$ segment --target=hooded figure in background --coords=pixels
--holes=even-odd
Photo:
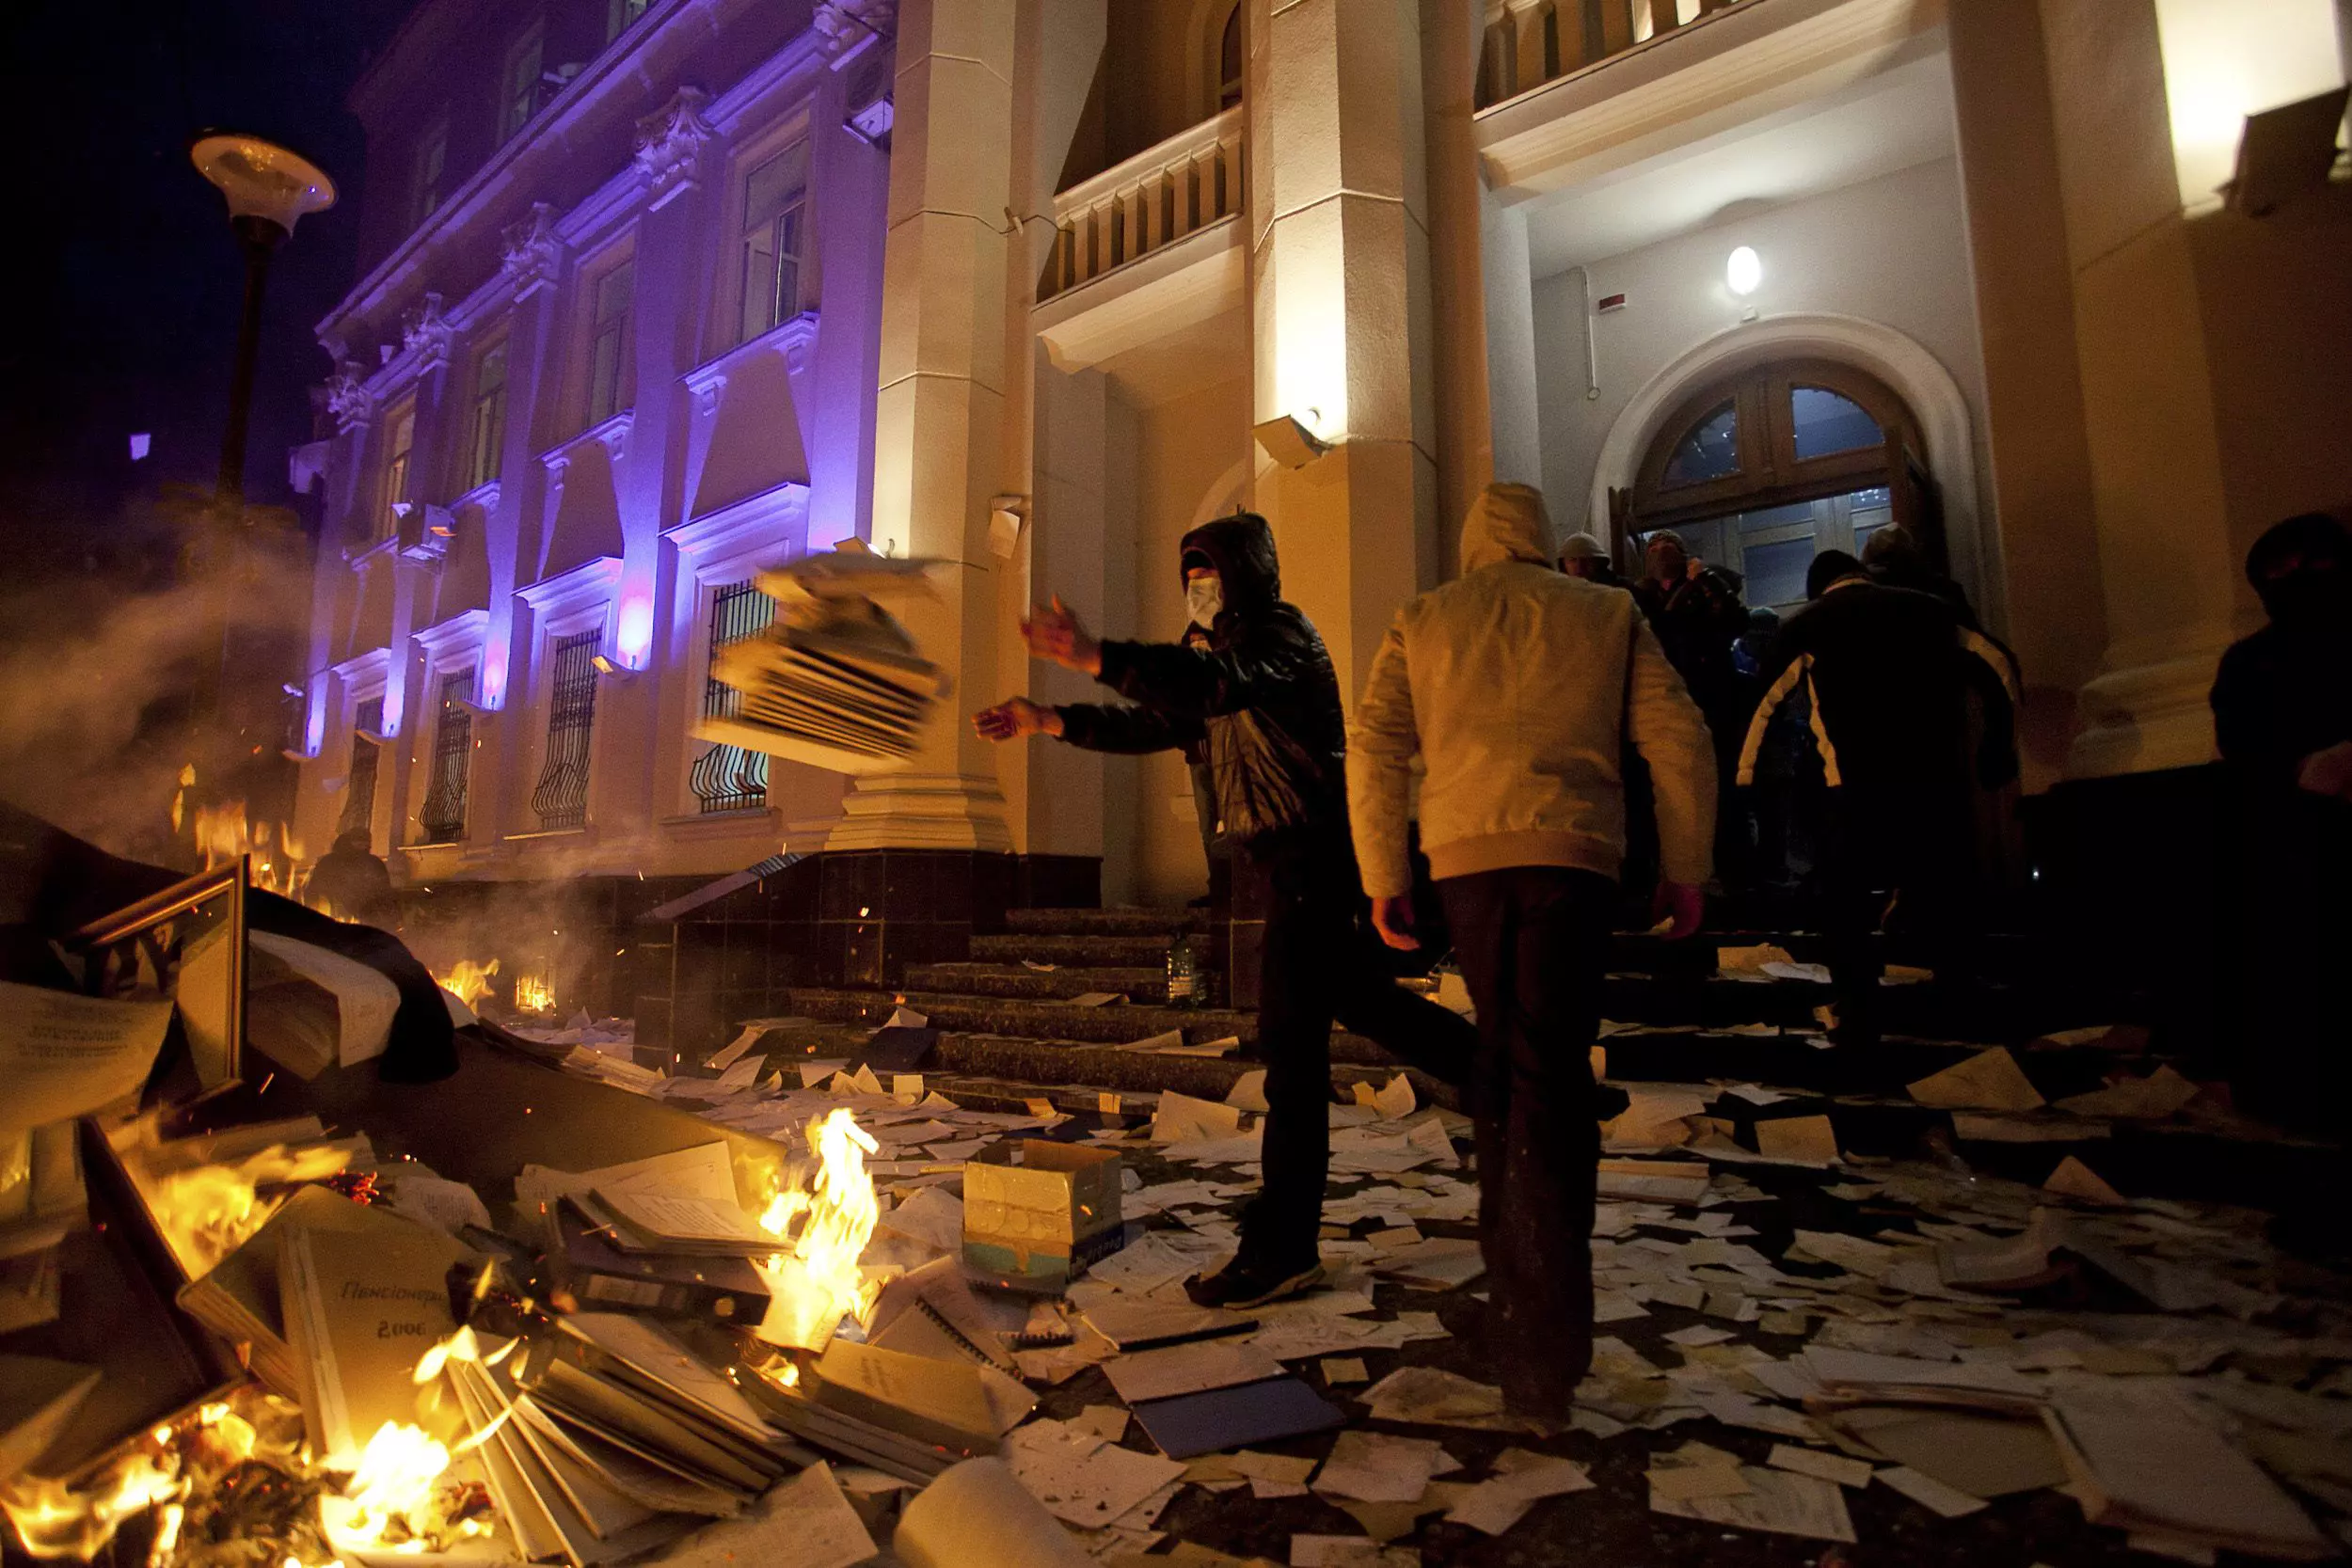
[[[1492,484],[1483,493],[1463,525],[1460,578],[1406,604],[1383,641],[1357,711],[1348,766],[1349,811],[1377,927],[1391,946],[1416,945],[1406,897],[1413,763],[1421,761],[1420,830],[1475,1008],[1480,1037],[1473,1091],[1484,1254],[1491,1297],[1490,1337],[1508,1410],[1541,1424],[1564,1423],[1592,1356],[1593,1296],[1590,1241],[1596,1208],[1599,1116],[1590,1062],[1625,846],[1625,742],[1646,761],[1654,783],[1664,880],[1660,901],[1681,939],[1699,929],[1713,832],[1717,781],[1708,727],[1630,594],[1550,569],[1541,496],[1527,485]]]
[[[2250,549],[2246,573],[2270,621],[2224,653],[2211,695],[2217,741],[2230,781],[2222,831],[2231,918],[2224,921],[2223,1019],[2235,1042],[2231,1072],[2249,1108],[2290,1124],[2336,1129],[2352,1075],[2352,1032],[2345,1029],[2339,984],[2344,954],[2352,945],[2352,530],[2327,514],[2307,514],[2272,527]]]
[[[1318,1241],[1328,1158],[1329,1030],[1335,1019],[1438,1079],[1459,1084],[1469,1073],[1476,1035],[1455,1013],[1393,985],[1362,917],[1363,899],[1347,830],[1344,722],[1334,669],[1317,631],[1299,609],[1282,599],[1273,533],[1263,517],[1243,513],[1201,525],[1180,541],[1180,579],[1195,631],[1178,644],[1096,641],[1057,597],[1022,624],[1031,655],[1089,674],[1128,700],[1125,704],[1045,706],[1017,696],[974,716],[977,734],[999,742],[1042,734],[1091,751],[1134,753],[1182,748],[1204,769],[1216,845],[1233,855],[1235,879],[1254,880],[1264,911],[1257,1048],[1266,1066],[1263,1191],[1243,1214],[1240,1250],[1227,1268],[1189,1286],[1195,1301],[1238,1309],[1305,1291],[1321,1279]]]

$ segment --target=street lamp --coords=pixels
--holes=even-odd
[[[335,186],[324,171],[298,154],[259,137],[229,133],[208,133],[196,138],[189,152],[197,170],[223,192],[246,261],[245,296],[216,493],[224,502],[242,502],[245,451],[259,338],[260,309],[270,255],[291,233],[301,215],[331,207],[336,198]]]

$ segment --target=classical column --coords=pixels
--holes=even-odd
[[[1003,232],[1012,163],[1014,0],[910,0],[899,11],[876,421],[872,546],[884,553],[985,562],[989,498],[1010,487],[1004,455],[1007,235]],[[945,667],[954,685],[906,762],[859,779],[825,847],[1007,850],[1011,844],[989,745],[971,734],[967,699],[996,689],[990,576],[954,565],[936,572],[937,602],[909,606],[904,619],[929,657]]]
[[[1981,610],[2018,653],[2027,685],[2023,743],[2027,788],[2041,789],[2064,769],[2074,727],[2074,692],[2096,673],[2106,640],[2075,313],[2053,126],[2050,82],[2037,0],[1979,0],[1947,12],[1958,139],[1985,378],[1992,493]]]
[[[1483,188],[1472,124],[1482,48],[1487,27],[1486,0],[1428,0],[1423,12],[1422,52],[1427,146],[1430,277],[1438,519],[1461,517],[1473,496],[1495,476],[1498,459],[1490,392],[1486,228],[1503,215]],[[1517,309],[1528,322],[1529,386],[1523,419],[1532,426],[1535,414],[1532,371],[1532,299],[1523,289]],[[1439,527],[1440,559],[1451,561],[1450,547]],[[1525,224],[1521,216],[1516,227],[1523,257]]]
[[[1421,14],[1413,0],[1249,0],[1247,108],[1256,420],[1295,419],[1333,449],[1295,469],[1259,450],[1256,499],[1276,528],[1288,595],[1310,614],[1328,645],[1351,705],[1398,603],[1434,581],[1438,571]]]
[[[2101,570],[2105,587],[2106,644],[2098,674],[2082,689],[2070,774],[2098,776],[2201,764],[2214,755],[2207,694],[2217,656],[2231,640],[2240,568],[2232,546],[2216,407],[2190,235],[2182,214],[2169,125],[2162,57],[2153,0],[2042,0],[2042,11]]]

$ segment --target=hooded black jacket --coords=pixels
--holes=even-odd
[[[1107,641],[1103,645],[1099,681],[1130,700],[1127,705],[1071,705],[1058,708],[1066,742],[1108,752],[1143,752],[1183,747],[1206,754],[1219,816],[1216,836],[1260,858],[1283,844],[1346,835],[1344,720],[1334,668],[1318,633],[1301,610],[1282,600],[1274,538],[1264,518],[1247,514],[1212,520],[1187,533],[1180,543],[1180,585],[1185,555],[1204,556],[1220,575],[1224,603],[1203,646]]]

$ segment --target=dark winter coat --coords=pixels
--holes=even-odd
[[[2222,657],[2211,697],[2220,754],[2250,783],[2280,791],[2292,791],[2300,763],[2312,753],[2352,739],[2352,636],[2335,625],[2306,634],[2273,624],[2236,642]]]
[[[1073,705],[1059,707],[1063,740],[1094,751],[1131,753],[1196,746],[1207,759],[1218,816],[1216,839],[1262,858],[1282,844],[1321,837],[1345,840],[1344,721],[1334,668],[1319,635],[1303,612],[1282,599],[1272,531],[1263,518],[1242,514],[1205,524],[1184,536],[1179,555],[1203,555],[1221,576],[1224,606],[1202,646],[1106,641],[1102,646],[1101,682],[1130,701],[1124,705]]]
[[[2013,721],[2017,675],[2005,649],[1963,624],[1947,603],[1928,594],[1854,578],[1840,582],[1785,624],[1764,673],[1766,692],[1748,729],[1738,782],[1750,784],[1775,709],[1801,690],[1811,699],[1810,729],[1829,784],[1916,790],[1922,798],[1965,791],[1968,779],[1969,701],[1972,691],[1983,697],[1989,733],[1979,751],[1979,784],[1992,788],[2014,773]]]
[[[1726,704],[1736,702],[1739,684],[1735,677],[1731,650],[1733,641],[1747,631],[1748,612],[1740,598],[1740,578],[1723,569],[1708,565],[1696,576],[1664,586],[1647,576],[1630,585],[1632,594],[1673,666],[1702,708],[1718,716]]]

